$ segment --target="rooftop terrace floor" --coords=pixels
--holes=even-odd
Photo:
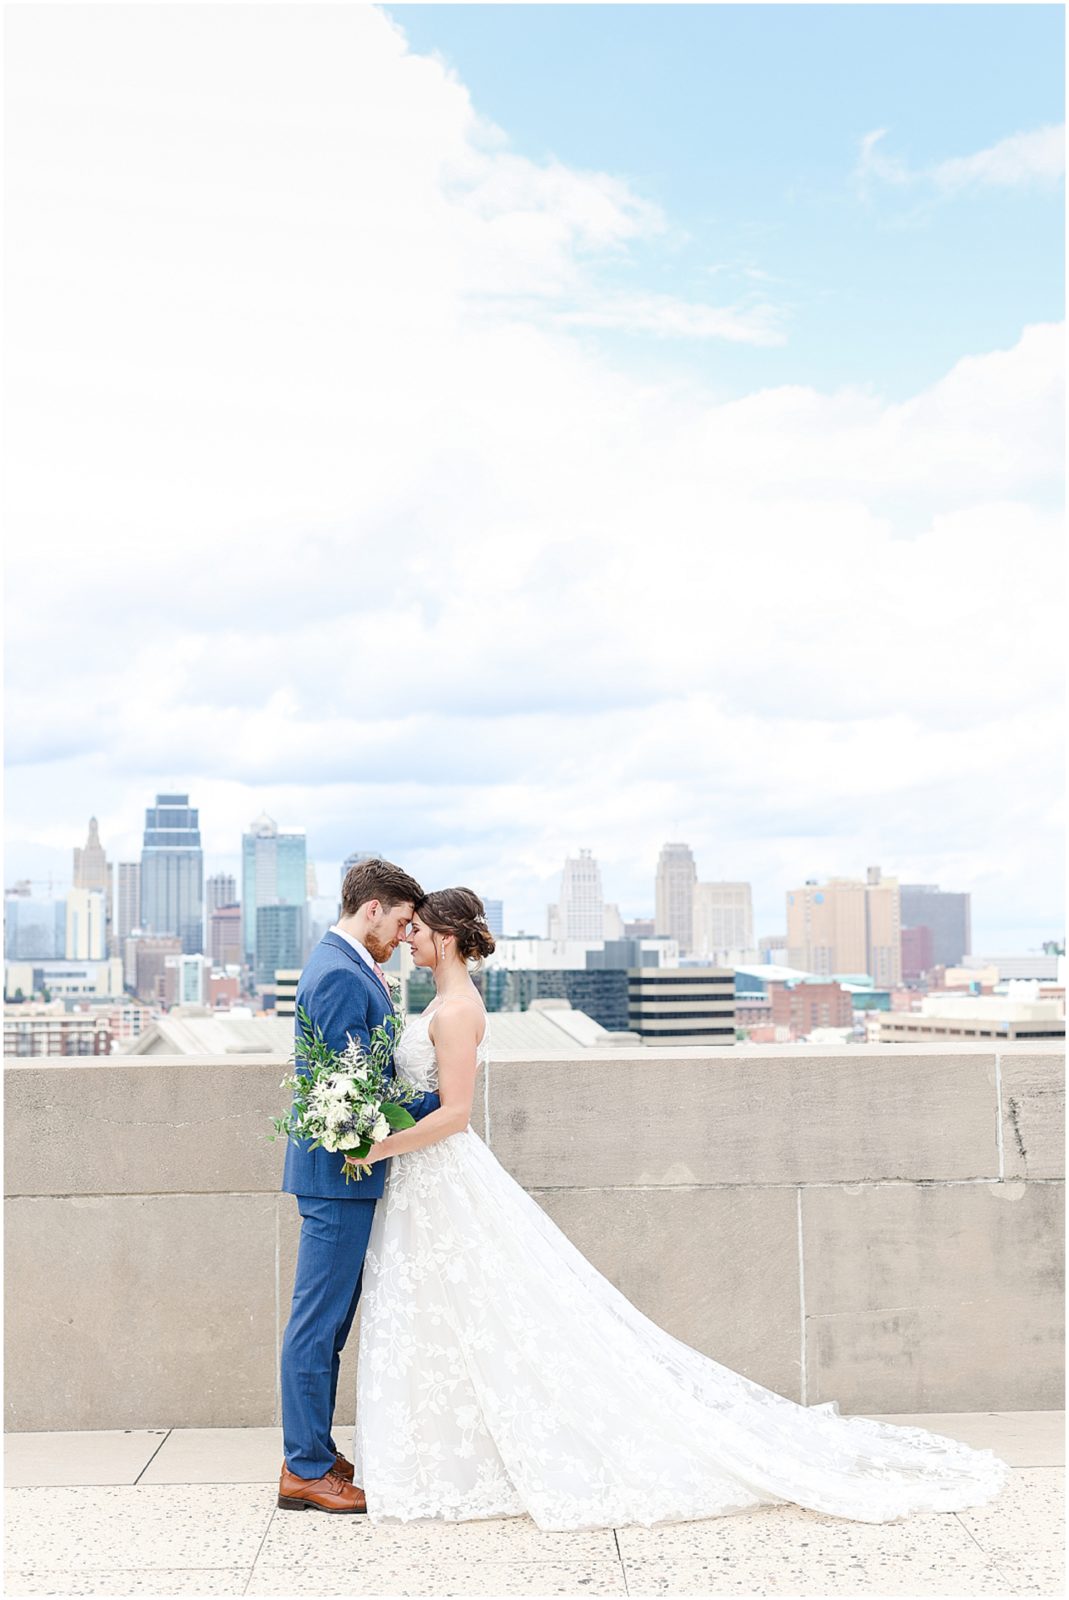
[[[1060,1412],[1002,1412],[890,1417],[997,1451],[1015,1470],[1000,1502],[974,1511],[920,1515],[897,1524],[873,1525],[837,1519],[791,1506],[668,1526],[544,1534],[526,1517],[456,1524],[426,1522],[373,1527],[365,1519],[282,1512],[275,1506],[282,1437],[278,1428],[9,1434],[5,1436],[6,1594],[423,1596],[570,1595],[968,1596],[1064,1594],[1064,1413]]]

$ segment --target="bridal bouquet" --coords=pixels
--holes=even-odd
[[[353,1166],[392,1131],[414,1126],[414,1119],[403,1105],[418,1098],[421,1091],[386,1073],[404,1020],[393,1014],[371,1032],[368,1050],[350,1036],[345,1050],[334,1051],[302,1007],[298,1009],[300,1032],[294,1056],[302,1062],[301,1070],[282,1080],[280,1087],[289,1089],[294,1100],[289,1115],[272,1119],[275,1132],[267,1136],[272,1140],[285,1136],[296,1142],[311,1139],[311,1147],[344,1154],[344,1177],[348,1184]]]

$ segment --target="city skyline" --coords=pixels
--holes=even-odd
[[[57,34],[48,8],[14,7],[9,25],[8,396],[8,879],[63,872],[93,810],[113,859],[134,859],[135,813],[155,791],[190,791],[204,816],[205,870],[239,872],[237,838],[259,811],[305,828],[322,885],[347,853],[372,841],[430,885],[464,882],[504,899],[510,924],[539,931],[564,858],[591,845],[622,913],[651,910],[649,884],[664,840],[687,839],[706,878],[752,882],[758,932],[780,928],[785,885],[879,864],[901,880],[970,890],[975,948],[1036,949],[1062,925],[1061,613],[1062,15],[1055,7],[268,8],[74,7]],[[554,92],[565,46],[570,93]]]
[[[823,873],[801,872],[781,893],[782,916],[770,917],[766,927],[753,910],[752,883],[749,877],[734,879],[714,878],[704,870],[700,872],[693,852],[686,841],[666,841],[659,848],[653,877],[648,884],[649,906],[639,903],[622,906],[608,900],[601,872],[601,859],[588,845],[570,853],[553,877],[559,891],[562,886],[562,869],[565,880],[576,875],[589,877],[600,907],[622,923],[652,914],[654,920],[666,861],[686,861],[687,873],[694,873],[693,892],[727,891],[728,901],[739,907],[744,903],[746,924],[753,932],[754,941],[782,935],[785,947],[789,940],[789,916],[794,893],[803,882],[822,890],[835,883],[848,883],[853,890],[862,890],[861,869],[853,864],[841,864]],[[241,870],[249,883],[249,850],[255,838],[288,839],[298,850],[295,884],[305,881],[306,870],[314,877],[317,868],[326,866],[326,882],[340,881],[346,864],[366,857],[366,852],[354,849],[340,864],[317,862],[309,857],[305,868],[306,831],[295,824],[281,830],[272,817],[261,811],[242,831],[238,874],[204,856],[202,872],[202,891],[205,914],[204,943],[206,949],[211,937],[211,911],[213,907],[213,886],[226,885],[227,892],[235,892],[243,926],[249,909],[241,894]],[[901,886],[903,901],[915,909],[915,916],[903,915],[900,927],[904,930],[929,917],[928,905],[932,898],[931,891],[937,891],[934,899],[946,903],[963,899],[967,906],[973,893],[969,886],[919,882],[870,864],[864,869],[870,884],[883,879]],[[559,925],[548,933],[549,939],[595,937],[591,930],[564,932],[560,900],[543,904],[540,921],[536,916],[530,927],[507,911],[505,924],[498,931],[504,935],[539,939],[547,936],[546,918]],[[120,877],[123,869],[140,869],[137,862],[123,861],[118,854],[111,853],[101,835],[98,819],[94,816],[90,821],[90,840],[108,872]],[[78,877],[84,853],[75,845],[73,852],[75,867],[69,880],[52,879],[48,896],[37,895],[36,899],[57,898],[70,891],[74,879]],[[296,888],[291,886],[290,904],[322,907],[335,897],[331,894],[308,894],[303,900],[299,899]],[[1064,931],[1051,927],[1037,944],[1027,948],[1037,952],[1046,942],[1064,937]],[[475,888],[499,913],[503,898],[483,886]],[[970,944],[970,910],[963,910],[954,914],[964,918],[965,943]],[[187,793],[176,795],[156,795],[157,802],[164,798],[183,803],[190,801]],[[996,953],[995,944],[977,945],[972,953]],[[598,937],[623,937],[621,932],[609,933],[607,923]],[[42,880],[23,877],[37,889],[44,887]],[[1017,946],[1003,946],[999,951],[1005,955],[1015,950]],[[8,890],[19,877],[9,873]],[[190,807],[190,814],[196,817],[202,808]],[[426,889],[445,886],[424,882]],[[145,817],[152,815],[154,808],[146,808]],[[744,902],[739,900],[738,891],[744,891]],[[940,925],[946,914],[945,910],[940,913]],[[940,933],[937,938],[954,935]],[[707,907],[702,916],[710,915]]]

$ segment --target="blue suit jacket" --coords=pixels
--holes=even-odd
[[[344,1050],[349,1035],[369,1047],[371,1030],[394,1011],[387,988],[354,948],[339,936],[329,931],[314,949],[300,977],[296,995],[296,1007],[305,1011],[333,1049]],[[282,1188],[283,1192],[326,1198],[376,1200],[384,1194],[387,1161],[375,1162],[368,1177],[345,1182],[342,1172],[343,1160],[341,1153],[308,1148],[311,1141],[287,1141]],[[417,1121],[441,1105],[438,1096],[431,1092],[406,1108]],[[302,1024],[297,1016],[296,1031],[299,1043]]]

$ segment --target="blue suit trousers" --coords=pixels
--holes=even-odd
[[[302,1221],[291,1310],[281,1350],[281,1387],[284,1453],[290,1471],[304,1478],[319,1478],[333,1467],[336,1454],[332,1426],[342,1351],[352,1325],[360,1295],[363,1268],[376,1199],[336,1199],[299,1195],[297,1201]]]

